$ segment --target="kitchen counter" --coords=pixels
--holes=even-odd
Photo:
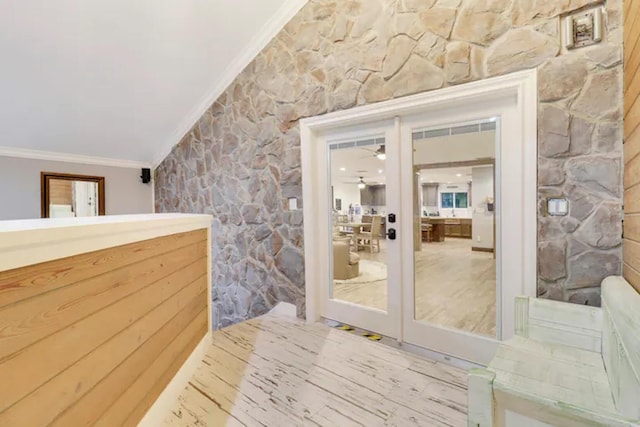
[[[421,221],[424,224],[433,224],[433,241],[443,241],[445,237],[472,238],[472,218],[434,217],[422,217]],[[439,238],[441,232],[443,237],[442,240],[436,239],[436,234]]]

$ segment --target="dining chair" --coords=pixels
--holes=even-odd
[[[362,240],[362,246],[369,246],[370,252],[373,253],[374,246],[378,247],[377,248],[378,252],[380,252],[380,237],[381,221],[381,217],[377,216],[373,216],[371,224],[370,231],[364,232],[362,231],[357,234],[354,234],[354,238],[357,252],[359,245],[359,241]],[[368,244],[364,242],[368,242]]]

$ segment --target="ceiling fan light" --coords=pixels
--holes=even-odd
[[[379,153],[375,156],[380,160],[385,160],[386,158],[386,154],[384,153]]]
[[[363,178],[362,175],[359,179],[358,184],[357,184],[359,189],[364,189],[366,187],[366,183],[365,183]]]

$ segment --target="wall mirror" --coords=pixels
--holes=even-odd
[[[105,215],[105,181],[104,177],[78,175],[49,172],[41,172],[41,214],[43,218],[80,217],[100,216]]]

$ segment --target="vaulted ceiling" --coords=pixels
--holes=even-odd
[[[217,96],[299,9],[306,0],[113,0],[105,1],[61,0],[5,0],[0,2],[0,146],[5,147],[121,159],[149,163],[160,160],[156,157],[178,141]]]

